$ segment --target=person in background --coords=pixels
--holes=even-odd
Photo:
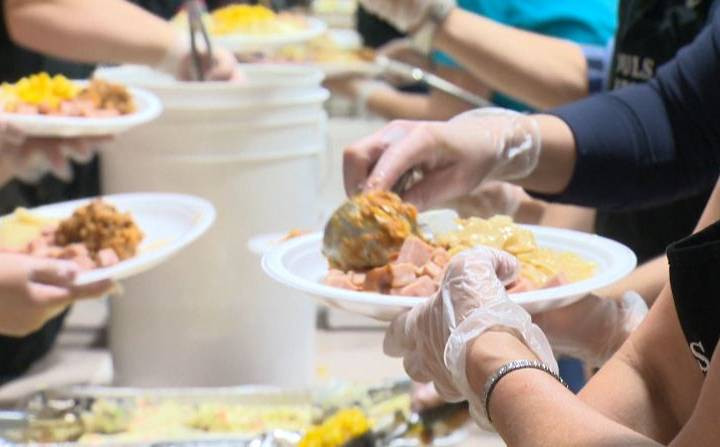
[[[718,5],[717,1],[653,0],[629,0],[620,2],[618,29],[612,47],[607,49],[577,45],[571,42],[511,28],[458,8],[453,0],[361,0],[364,6],[410,34],[413,39],[426,48],[441,50],[452,57],[481,82],[494,90],[540,110],[573,101],[604,88],[608,89],[648,81],[661,65],[671,59],[681,47],[690,43],[705,26],[712,12]],[[643,265],[624,284],[634,284],[649,305],[655,299],[667,277],[667,263],[663,255],[666,245],[689,234],[700,215],[714,183],[708,182],[691,196],[673,202],[642,206],[622,211],[605,210],[553,205],[544,208],[539,224],[593,231],[631,246]],[[515,189],[508,187],[505,202],[517,207],[527,199]],[[541,10],[543,2],[526,2]]]
[[[76,79],[88,78],[97,63],[130,63],[147,65],[182,79],[190,77],[190,50],[184,35],[185,30],[177,30],[165,20],[175,14],[182,5],[180,0],[110,0],[98,1],[76,0],[1,0],[0,16],[0,82],[13,82],[24,76],[43,71]],[[18,263],[21,268],[9,272],[7,276],[0,279],[14,291],[4,303],[19,312],[23,309],[29,312],[27,321],[32,323],[6,333],[0,328],[0,383],[11,380],[24,372],[51,348],[59,331],[72,299],[86,297],[90,291],[99,292],[109,288],[108,284],[99,284],[89,290],[73,288],[70,284],[76,271],[72,268],[23,261]],[[56,159],[50,174],[31,182],[14,179],[0,188],[0,214],[6,214],[21,206],[28,207],[101,194],[99,161],[89,153],[71,158]],[[206,79],[223,80],[238,80],[243,78],[237,70],[234,57],[228,52],[216,47],[212,60],[204,59]],[[36,293],[35,283],[52,282],[54,300],[46,299]],[[69,159],[73,170],[59,166]],[[25,330],[42,323],[42,327],[30,333]],[[11,262],[5,257],[0,263]],[[45,304],[37,307],[38,300]],[[154,15],[143,8],[163,16]]]
[[[616,30],[617,0],[596,0],[585,2],[580,6],[575,2],[568,1],[552,2],[543,2],[523,0],[500,1],[490,0],[459,0],[457,7],[512,30],[516,29],[569,40],[588,47],[587,55],[606,46]],[[473,107],[463,101],[435,90],[430,90],[429,94],[413,94],[397,90],[391,84],[361,77],[349,77],[331,80],[326,84],[335,92],[359,101],[361,107],[390,119],[447,119]],[[406,38],[391,43],[380,49],[380,53],[424,68],[476,94],[486,97],[499,105],[521,110],[527,110],[527,106],[500,93],[495,93],[476,77],[468,73],[444,53],[437,52],[429,53],[428,49],[418,49]],[[496,40],[495,45],[503,48],[504,42]]]

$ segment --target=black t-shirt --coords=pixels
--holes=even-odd
[[[670,266],[670,279],[673,296],[679,320],[691,352],[703,374],[707,372],[720,335],[720,326],[716,318],[720,313],[720,302],[717,298],[720,294],[720,282],[715,280],[720,262],[720,221],[706,229],[673,244],[668,249],[667,254]]]
[[[621,0],[619,11],[619,27],[616,36],[610,83],[611,88],[618,88],[630,84],[644,82],[653,77],[658,67],[673,58],[680,48],[690,43],[706,24],[715,2],[708,0]],[[668,244],[690,234],[693,230],[713,189],[710,184],[703,192],[693,197],[661,206],[631,211],[615,212],[598,211],[596,221],[597,233],[624,243],[634,250],[641,263],[663,253]]]

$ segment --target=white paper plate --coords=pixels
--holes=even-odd
[[[232,52],[238,52],[267,49],[276,48],[306,42],[315,38],[323,34],[327,28],[326,24],[322,21],[316,18],[307,18],[308,26],[309,27],[292,32],[278,34],[258,35],[242,34],[238,33],[211,37],[213,44],[223,47]]]
[[[289,287],[300,290],[331,306],[380,320],[388,321],[411,307],[423,302],[426,298],[392,296],[375,293],[351,291],[328,286],[321,283],[328,270],[327,261],[321,252],[322,244],[322,233],[314,233],[282,243],[265,254],[262,260],[262,268],[273,279]],[[628,275],[636,265],[636,258],[632,250],[617,242],[598,236],[569,230],[525,225],[535,234],[537,242],[541,247],[572,252],[597,264],[597,272],[592,278],[563,286],[509,295],[512,299],[532,313],[568,305],[590,292],[614,283]]]
[[[60,137],[99,136],[108,135],[117,135],[139,125],[147,123],[158,117],[162,111],[162,106],[158,98],[153,94],[145,90],[137,88],[128,88],[135,101],[137,109],[134,113],[115,117],[95,117],[91,118],[38,115],[27,115],[8,113],[0,113],[0,117],[8,122],[16,125],[28,135],[37,136]],[[73,81],[83,86],[87,81]]]
[[[141,244],[137,255],[110,267],[97,269],[82,273],[77,277],[76,284],[81,285],[104,279],[121,280],[146,271],[158,265],[198,238],[211,226],[215,218],[215,210],[211,203],[203,199],[187,195],[152,193],[135,193],[129,194],[103,196],[103,200],[115,206],[121,211],[130,212],[145,236]],[[87,204],[90,199],[82,199],[34,208],[31,212],[37,215],[60,219],[68,217],[79,207]]]

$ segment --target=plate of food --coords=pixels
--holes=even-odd
[[[155,119],[162,112],[162,105],[155,95],[142,89],[132,88],[98,79],[84,80],[71,80],[61,75],[50,76],[46,73],[38,73],[21,79],[12,84],[6,83],[0,85],[0,118],[17,126],[28,135],[37,136],[70,137],[85,136],[114,135]]]
[[[215,208],[206,200],[191,196],[175,194],[145,193],[134,193],[71,201],[29,209],[18,209],[11,214],[0,218],[0,252],[20,253],[40,257],[73,260],[83,269],[75,281],[79,285],[106,279],[121,280],[146,271],[163,262],[199,237],[211,226],[215,218]]]
[[[318,19],[291,12],[283,12],[277,13],[261,5],[233,4],[214,10],[202,18],[213,43],[234,52],[275,48],[305,42],[315,38],[323,34],[327,28],[325,23]],[[182,11],[172,20],[176,25],[185,29],[187,28],[187,15],[186,11]]]
[[[240,62],[257,63],[286,63],[306,65],[315,67],[322,71],[327,78],[346,76],[358,76],[373,77],[382,73],[382,67],[375,62],[375,51],[366,47],[344,44],[334,37],[335,33],[329,32],[304,44],[286,46],[271,52],[254,52],[238,54]]]
[[[357,197],[347,202],[368,211],[365,215],[378,230],[377,235],[361,234],[343,240],[340,252],[333,243],[338,212],[329,220],[325,233],[317,232],[278,243],[263,256],[262,267],[271,278],[289,287],[300,290],[331,306],[381,320],[390,320],[402,312],[422,302],[437,291],[446,265],[455,254],[479,246],[488,246],[506,251],[516,256],[522,265],[519,277],[507,287],[511,298],[532,313],[570,304],[590,292],[611,285],[629,274],[637,264],[633,251],[617,242],[596,235],[563,229],[515,224],[508,216],[496,216],[489,219],[471,218],[467,219],[451,218],[451,225],[432,222],[437,213],[417,214],[414,208],[391,196],[388,201],[385,195],[378,208],[367,207],[367,203],[352,203]],[[371,265],[352,258],[375,259]]]

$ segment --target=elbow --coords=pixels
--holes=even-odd
[[[584,98],[589,95],[589,90],[587,78],[582,77],[569,77],[562,79],[555,79],[547,84],[549,88],[544,88],[537,92],[538,96],[536,102],[533,106],[541,110],[555,108]]]

